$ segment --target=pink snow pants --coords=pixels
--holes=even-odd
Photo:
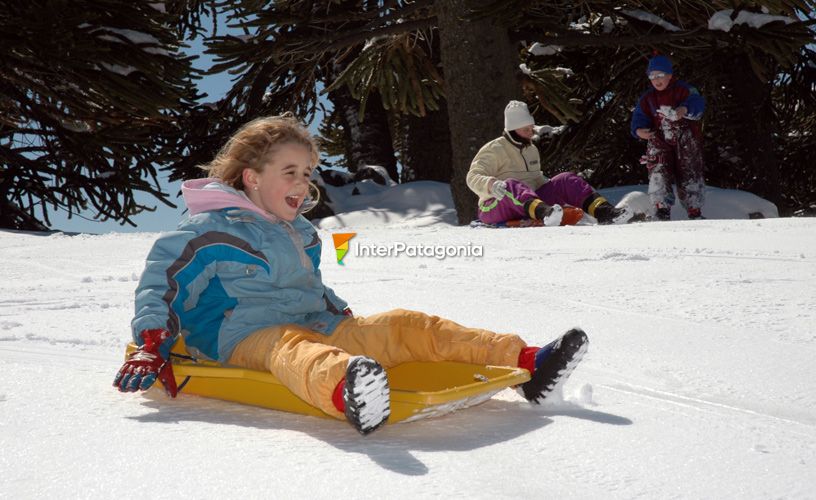
[[[529,215],[524,208],[524,203],[532,199],[539,199],[549,205],[559,204],[582,208],[583,203],[594,191],[588,183],[576,174],[569,172],[564,172],[553,177],[536,190],[515,179],[505,179],[509,195],[499,200],[492,198],[480,203],[478,215],[480,221],[489,224],[497,224],[511,220],[530,219]]]

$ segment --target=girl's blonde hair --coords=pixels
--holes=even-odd
[[[224,183],[238,190],[244,190],[243,173],[244,169],[249,168],[260,173],[268,159],[283,144],[292,143],[304,146],[310,152],[312,168],[316,166],[319,160],[319,152],[316,142],[307,129],[296,120],[292,114],[288,112],[282,115],[255,119],[244,125],[226,143],[210,163],[200,166],[211,177],[218,178]],[[319,197],[319,192],[314,184],[309,183],[314,205]]]

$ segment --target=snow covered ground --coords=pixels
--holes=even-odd
[[[450,226],[450,199],[433,184],[400,186],[418,200],[433,195],[432,202],[396,206],[407,194],[383,196],[380,205],[322,221],[324,278],[363,315],[398,307],[418,309],[471,325],[520,334],[532,344],[541,344],[577,324],[589,332],[590,350],[565,387],[563,403],[533,408],[510,390],[484,404],[441,418],[388,426],[364,439],[344,422],[282,413],[184,395],[172,401],[158,391],[126,396],[109,387],[128,340],[134,290],[155,233],[53,236],[0,231],[0,498],[350,498],[813,498],[816,483],[816,219],[716,219],[628,225],[494,230]],[[482,255],[447,259],[355,256],[355,244],[483,247]],[[758,210],[768,205],[743,193],[722,191],[710,198],[704,213],[726,217],[730,206]],[[337,265],[330,231],[357,231],[344,266]]]

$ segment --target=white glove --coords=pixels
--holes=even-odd
[[[496,179],[493,183],[490,188],[490,194],[494,196],[496,200],[501,200],[508,194],[507,187],[507,183],[501,180]]]
[[[660,107],[657,111],[657,113],[662,115],[668,120],[673,122],[679,120],[676,109],[665,105]]]

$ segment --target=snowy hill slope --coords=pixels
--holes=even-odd
[[[344,422],[281,413],[184,395],[173,401],[155,390],[144,395],[120,395],[110,385],[128,339],[135,287],[154,234],[45,235],[0,231],[0,497],[15,498],[186,498],[219,497],[416,498],[443,497],[476,498],[812,498],[816,485],[816,225],[814,219],[680,221],[623,226],[481,230],[441,224],[391,227],[360,219],[358,232],[344,266],[337,265],[329,231],[324,229],[323,276],[362,316],[400,306],[441,315],[465,324],[520,334],[532,344],[542,344],[575,324],[589,333],[590,351],[566,386],[564,403],[534,408],[508,390],[485,404],[438,419],[389,426],[364,439]],[[445,258],[376,257],[355,255],[355,245],[391,245],[401,242],[407,245],[482,247],[482,256]]]

